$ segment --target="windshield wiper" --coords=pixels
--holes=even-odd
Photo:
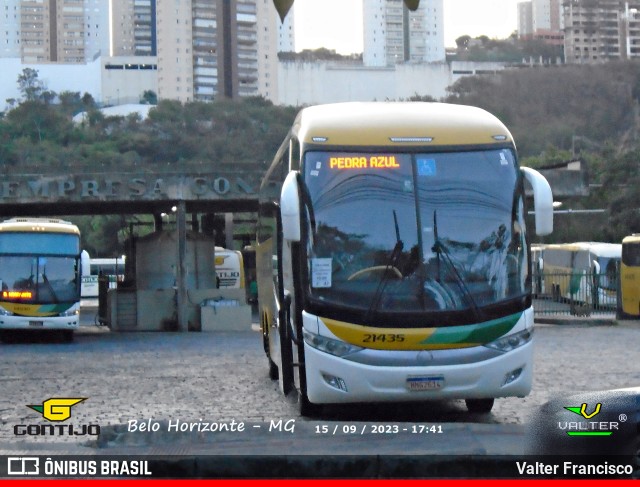
[[[59,303],[59,300],[52,285],[49,280],[45,273],[43,272],[42,276],[44,284],[46,285],[51,294],[54,303]]]
[[[455,277],[455,281],[463,297],[472,310],[477,321],[479,322],[483,320],[483,315],[466,284],[455,266],[446,246],[438,237],[437,224],[437,210],[434,210],[434,243],[432,250],[437,256],[437,277],[436,281],[440,284],[442,279],[441,274],[441,266],[440,268],[441,257],[443,254],[445,263],[450,267]]]
[[[375,292],[372,298],[371,303],[365,315],[365,319],[368,320],[373,312],[377,311],[385,288],[389,280],[389,274],[391,274],[391,269],[395,268],[398,259],[402,253],[404,246],[403,242],[400,237],[399,227],[396,210],[392,210],[393,214],[396,237],[396,243],[388,259],[381,277]]]

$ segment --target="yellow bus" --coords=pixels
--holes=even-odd
[[[620,272],[622,312],[622,317],[627,318],[640,318],[640,234],[633,234],[622,239],[622,258]]]
[[[271,378],[279,380],[281,392],[297,391],[302,415],[316,414],[322,404],[366,402],[421,401],[452,398],[465,399],[470,412],[489,412],[497,397],[528,395],[532,386],[533,320],[529,249],[525,224],[525,179],[533,186],[537,234],[544,235],[553,231],[552,193],[546,180],[537,171],[519,167],[511,133],[497,118],[480,108],[436,103],[335,103],[301,109],[262,181],[256,251],[261,329]]]
[[[78,227],[64,220],[44,218],[14,218],[0,223],[0,330],[56,330],[61,332],[66,340],[72,340],[74,331],[79,327],[79,315],[81,282],[80,259],[80,233]]]

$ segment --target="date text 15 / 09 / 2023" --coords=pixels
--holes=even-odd
[[[329,435],[346,434],[346,435],[383,434],[440,434],[444,433],[442,425],[416,424],[412,425],[396,424],[334,424],[330,425],[324,424],[315,425],[315,434]]]

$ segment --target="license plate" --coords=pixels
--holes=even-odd
[[[438,390],[442,388],[444,384],[444,376],[429,376],[427,377],[411,377],[407,378],[407,386],[410,391],[417,391]]]
[[[29,326],[36,327],[43,327],[44,323],[43,321],[29,321]]]

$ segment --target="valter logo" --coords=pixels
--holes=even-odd
[[[572,412],[582,417],[585,420],[575,421],[558,421],[558,427],[563,430],[567,430],[567,435],[572,436],[611,436],[614,430],[618,430],[619,423],[614,421],[600,421],[596,420],[590,421],[600,413],[602,404],[598,402],[595,407],[589,413],[587,403],[582,403],[580,407],[575,406],[569,407],[565,406],[564,409]]]
[[[42,414],[44,418],[50,421],[64,421],[71,417],[71,407],[81,402],[86,400],[86,398],[51,398],[44,401],[42,405],[26,405],[30,408]]]
[[[100,426],[96,424],[84,424],[80,425],[66,424],[20,424],[14,426],[14,435],[19,436],[82,436],[87,435],[96,436],[100,434]],[[54,423],[64,422],[71,417],[71,408],[88,398],[49,398],[40,405],[28,405],[26,406],[38,412],[47,420]]]

